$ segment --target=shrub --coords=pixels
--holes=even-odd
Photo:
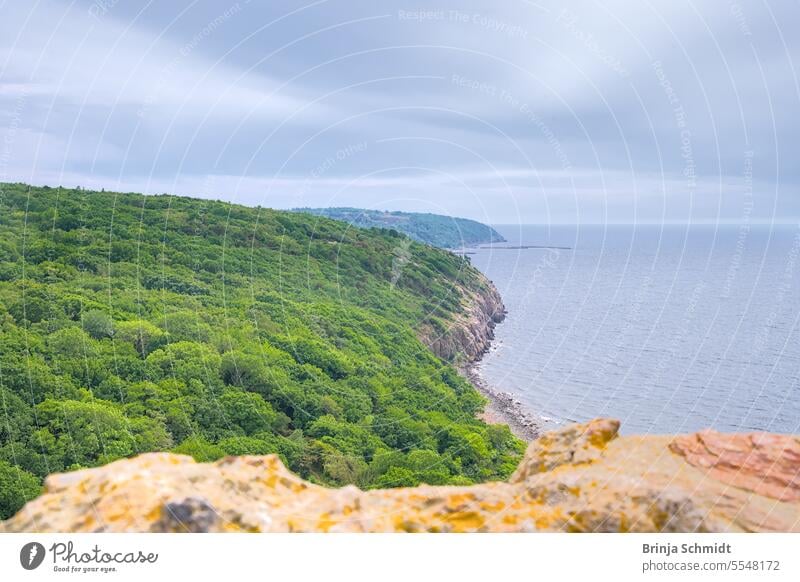
[[[91,336],[96,339],[102,339],[114,336],[114,330],[113,321],[110,316],[103,312],[98,310],[91,310],[82,315],[82,321],[83,329]]]
[[[6,519],[12,516],[28,501],[38,496],[41,492],[41,486],[39,480],[32,474],[8,463],[0,459],[0,519]]]

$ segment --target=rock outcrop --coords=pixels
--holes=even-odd
[[[463,289],[462,308],[444,331],[434,329],[430,326],[420,329],[420,339],[441,359],[459,364],[464,364],[478,360],[488,350],[493,339],[495,326],[505,319],[506,311],[499,292],[490,281],[485,280],[484,288],[479,290]]]
[[[727,435],[709,430],[694,434],[677,437],[670,445],[671,450],[685,457],[688,463],[708,470],[709,475],[723,482],[783,501],[800,502],[800,440],[778,435],[758,433],[750,434]]]
[[[686,436],[618,436],[618,421],[601,419],[549,433],[530,445],[517,471],[508,483],[489,483],[466,487],[432,487],[363,491],[351,486],[333,490],[306,482],[286,470],[276,455],[232,457],[201,465],[189,457],[165,453],[150,453],[97,468],[49,476],[44,493],[0,526],[0,531],[19,532],[470,532],[596,531],[605,532],[800,531],[800,502],[797,497],[800,462],[798,437],[774,435],[727,435],[709,432]]]

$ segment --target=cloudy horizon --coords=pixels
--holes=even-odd
[[[488,2],[346,2],[330,0],[262,6],[248,0],[225,4],[207,1],[161,3],[118,0],[48,0],[27,4],[3,4],[0,47],[0,181],[194,196],[278,208],[344,206],[452,214],[495,224],[542,223],[684,223],[798,222],[800,218],[800,169],[785,153],[798,136],[800,89],[794,62],[800,51],[800,40],[782,29],[797,20],[798,6],[779,2],[575,2],[565,9],[559,3],[514,0],[497,7]]]

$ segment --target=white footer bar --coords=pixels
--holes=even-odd
[[[152,576],[154,580],[222,579],[232,582],[258,580],[346,581],[419,580],[495,581],[538,580],[575,580],[587,575],[599,580],[794,580],[800,580],[800,536],[796,534],[468,534],[456,535],[392,534],[262,534],[0,534],[0,580],[142,580]]]

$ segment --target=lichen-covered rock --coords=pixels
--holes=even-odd
[[[507,483],[490,483],[466,487],[433,487],[364,491],[351,486],[334,490],[308,483],[289,472],[275,455],[232,457],[205,464],[196,463],[189,457],[165,453],[150,453],[97,468],[50,476],[46,481],[45,492],[0,526],[0,530],[19,532],[296,532],[394,532],[673,531],[800,531],[800,503],[796,497],[799,462],[796,437],[774,435],[723,435],[713,432],[674,438],[666,436],[617,436],[619,422],[600,419],[553,432],[532,443],[513,478]],[[746,473],[744,478],[732,477],[739,469]]]
[[[575,424],[558,431],[547,433],[530,444],[526,453],[525,458],[511,478],[511,482],[520,482],[537,473],[549,471],[561,465],[568,464],[578,465],[592,462],[600,457],[607,444],[617,436],[620,424],[618,420],[606,419],[597,419],[585,424]]]

